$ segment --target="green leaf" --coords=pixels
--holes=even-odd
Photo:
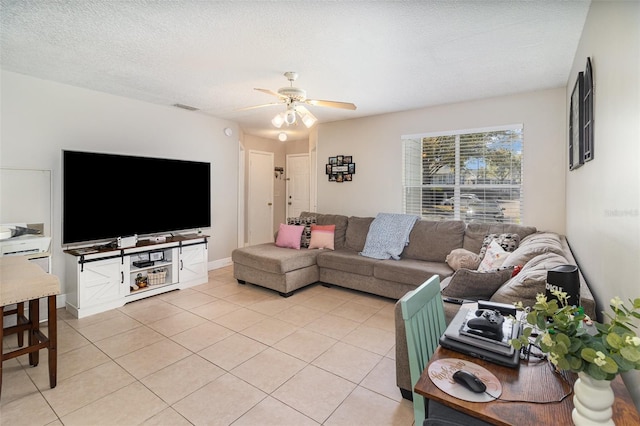
[[[611,356],[619,367],[619,370],[623,372],[639,368],[636,366],[639,362],[632,362],[628,360],[627,360],[622,356],[619,354],[612,354]]]
[[[640,361],[640,351],[635,347],[623,347],[620,351],[620,356],[621,354],[625,359],[635,363],[636,362]]]
[[[610,357],[606,357],[605,360],[605,365],[601,366],[600,368],[605,372],[611,374],[616,374],[618,371],[618,367],[614,360]]]
[[[608,331],[608,327],[603,324],[597,323],[599,322],[594,322],[594,324],[599,333],[606,334]]]
[[[587,374],[594,378],[595,379],[599,380],[603,380],[607,377],[606,373],[597,366],[594,364],[589,364],[586,370]]]
[[[609,345],[611,347],[615,349],[620,349],[623,345],[624,343],[621,337],[621,336],[616,333],[610,333],[610,334],[606,336],[606,341]]]
[[[564,348],[568,349],[571,345],[571,341],[569,337],[566,334],[562,333],[558,333],[556,337],[556,341],[558,344],[562,344]]]
[[[571,339],[571,344],[569,348],[569,352],[572,353],[579,353],[579,351],[583,345],[582,341],[580,339],[574,338],[575,339]]]
[[[565,358],[561,357],[558,359],[557,367],[560,369],[564,370],[568,370],[571,368],[569,363]]]
[[[581,371],[584,363],[582,359],[579,358],[574,356],[569,356],[571,357],[566,357],[568,358],[568,362],[570,366],[570,369],[574,371]]]
[[[596,357],[596,352],[597,351],[592,348],[583,348],[581,352],[581,358],[590,363],[594,363],[593,362]]]

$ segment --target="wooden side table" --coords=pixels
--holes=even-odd
[[[19,333],[18,338],[19,348],[6,353],[2,350],[0,362],[0,396],[2,388],[2,363],[7,360],[29,353],[29,364],[36,367],[39,362],[39,350],[47,348],[48,352],[50,387],[55,388],[57,381],[57,333],[56,310],[56,295],[60,293],[60,287],[58,278],[45,272],[38,266],[30,262],[27,258],[20,256],[0,257],[0,346],[5,335]],[[47,297],[48,309],[48,322],[49,336],[44,335],[40,330],[39,299]],[[8,315],[16,314],[18,318],[15,326],[4,328],[5,306],[17,304],[17,308],[6,312]],[[27,346],[21,347],[23,342],[20,336],[28,330],[28,341]],[[29,304],[29,318],[24,315],[24,302]]]
[[[571,412],[574,408],[572,395],[567,397],[562,401],[542,404],[529,402],[502,402],[498,400],[490,402],[469,402],[454,397],[442,391],[434,384],[429,376],[427,365],[415,387],[417,393],[429,399],[435,400],[456,410],[495,425],[572,425]],[[541,401],[559,400],[566,392],[571,390],[577,376],[572,373],[568,375],[569,383],[564,383],[557,374],[550,369],[547,362],[522,362],[518,368],[509,368],[438,346],[429,363],[439,359],[456,358],[475,363],[485,368],[495,375],[502,384],[502,393],[500,398],[508,400]],[[631,397],[620,376],[611,382],[615,397],[613,408],[613,420],[616,425],[640,425],[640,417]]]

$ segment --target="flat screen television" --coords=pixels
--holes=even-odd
[[[211,227],[211,188],[210,163],[193,161],[63,150],[62,155],[62,241],[64,245],[115,239],[136,234],[140,236]]]

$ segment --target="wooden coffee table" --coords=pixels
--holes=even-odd
[[[572,425],[573,395],[568,396],[561,402],[542,404],[527,402],[502,402],[498,400],[490,402],[469,402],[454,397],[440,390],[428,376],[428,366],[423,372],[415,387],[417,393],[429,399],[435,400],[456,410],[495,425]],[[508,368],[454,351],[439,347],[431,358],[430,363],[440,359],[457,358],[472,362],[485,368],[495,375],[503,385],[500,399],[536,401],[557,401],[571,389],[578,376],[572,373],[565,374],[571,385],[562,380],[560,375],[554,372],[546,361],[521,362],[519,368]],[[640,425],[640,417],[631,397],[620,376],[612,382],[612,388],[616,396],[613,408],[613,419],[616,425]]]

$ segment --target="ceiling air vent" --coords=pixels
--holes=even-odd
[[[200,109],[192,106],[191,106],[178,103],[172,105],[175,107],[180,108],[191,111],[197,111]]]

